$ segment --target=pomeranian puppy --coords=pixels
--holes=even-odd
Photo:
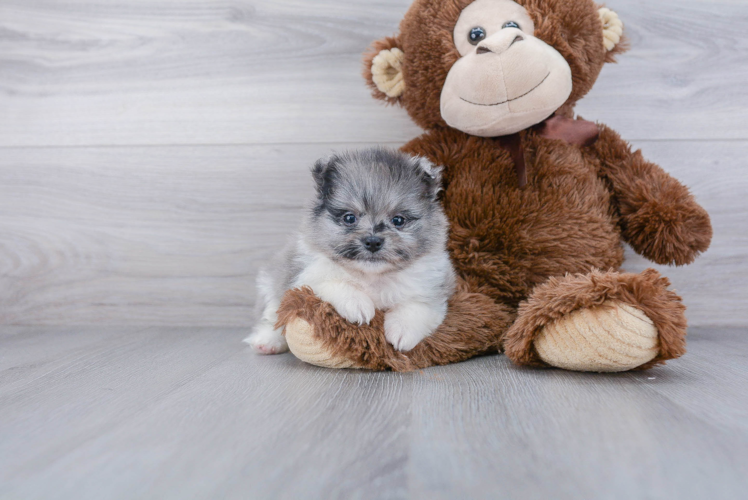
[[[438,327],[445,318],[448,300],[455,289],[455,275],[446,248],[448,221],[436,196],[441,188],[441,169],[426,159],[379,148],[331,156],[316,162],[312,172],[316,185],[316,197],[299,234],[274,265],[260,272],[258,279],[258,303],[262,308],[261,319],[250,336],[244,340],[260,353],[273,354],[288,350],[281,328],[275,330],[276,314],[283,294],[290,289],[308,285],[319,298],[331,304],[342,317],[355,324],[369,324],[378,308],[385,312],[385,337],[399,351],[409,351]]]

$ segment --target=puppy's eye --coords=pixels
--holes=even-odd
[[[342,218],[344,223],[348,225],[354,225],[357,221],[357,220],[356,216],[352,213],[346,213]]]
[[[468,39],[469,43],[473,45],[477,45],[481,41],[486,38],[486,34],[485,30],[481,27],[475,27],[471,29],[468,35]]]
[[[405,223],[405,218],[399,215],[398,215],[392,218],[392,224],[396,227],[402,227]]]
[[[509,21],[505,23],[504,23],[502,27],[502,29],[505,28],[512,28],[521,29],[519,25],[514,21]]]

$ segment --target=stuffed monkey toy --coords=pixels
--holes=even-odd
[[[591,89],[604,65],[626,49],[622,23],[615,13],[588,0],[416,0],[401,22],[398,35],[375,42],[365,59],[364,74],[375,98],[404,108],[425,133],[401,148],[406,153],[423,156],[444,167],[443,205],[452,227],[448,247],[459,278],[458,292],[450,300],[447,318],[437,331],[408,352],[397,352],[385,339],[381,311],[368,326],[351,325],[308,289],[288,291],[278,312],[291,351],[303,361],[327,367],[404,371],[465,360],[473,356],[502,351],[518,365],[551,366],[580,371],[612,372],[653,367],[685,353],[686,322],[680,297],[668,289],[669,281],[652,268],[638,274],[621,272],[624,241],[640,254],[658,264],[687,265],[708,248],[712,234],[709,216],[682,184],[637,152],[609,127],[574,118],[574,105]]]

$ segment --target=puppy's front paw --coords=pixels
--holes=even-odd
[[[375,314],[375,307],[373,302],[368,296],[361,294],[354,294],[332,303],[337,312],[348,321],[360,325],[369,324]]]
[[[264,354],[278,354],[288,351],[288,346],[285,337],[281,334],[282,329],[275,330],[270,324],[264,323],[260,323],[255,329],[251,335],[244,339],[244,342],[250,345],[257,353]]]
[[[425,338],[432,334],[445,318],[446,308],[440,309],[434,309],[422,304],[406,304],[388,312],[385,316],[385,322],[384,326],[386,339],[397,351],[409,351]]]
[[[407,322],[403,322],[396,319],[385,316],[385,336],[388,342],[398,351],[410,351],[424,338],[429,335],[427,332],[420,331]]]

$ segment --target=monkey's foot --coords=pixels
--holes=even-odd
[[[333,352],[334,350],[326,346],[323,340],[315,336],[315,329],[313,325],[301,318],[295,317],[285,328],[285,336],[291,352],[299,359],[313,365],[331,368],[361,368],[360,366],[356,366],[355,362],[341,354]]]
[[[657,330],[653,323],[642,311],[622,302],[611,300],[600,305],[576,310],[565,316],[555,320],[540,329],[534,343],[534,347],[540,359],[549,365],[570,370],[609,372],[626,371],[645,364],[655,358],[658,352],[658,339]]]
[[[579,371],[614,372],[649,368],[682,355],[685,351],[686,322],[680,297],[667,289],[670,282],[651,269],[639,274],[596,271],[588,274],[553,278],[535,289],[529,299],[520,306],[517,320],[507,333],[504,345],[506,354],[516,363],[524,365],[544,365]]]
[[[275,327],[285,327],[285,335],[290,351],[301,360],[314,365],[332,368],[361,368],[375,370],[407,371],[466,360],[471,357],[497,351],[501,337],[515,317],[507,307],[496,304],[484,295],[459,291],[450,300],[446,319],[433,334],[427,337],[408,352],[398,352],[386,339],[384,329],[384,314],[378,310],[369,325],[355,325],[340,317],[333,307],[316,297],[311,289],[305,287],[287,292],[278,311],[279,320]]]

